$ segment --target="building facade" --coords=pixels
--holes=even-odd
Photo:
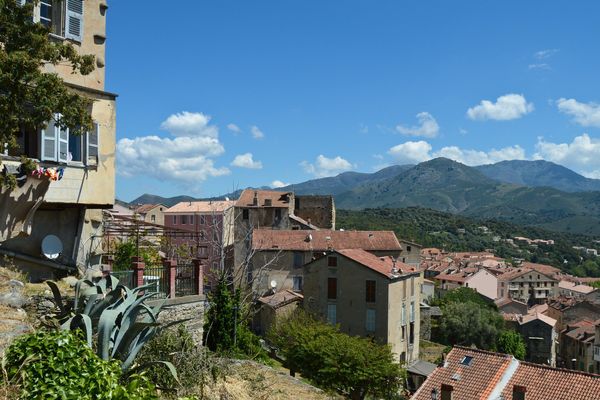
[[[307,311],[332,324],[339,324],[341,330],[347,334],[374,338],[380,342],[390,344],[397,361],[403,364],[409,364],[418,359],[420,331],[420,286],[422,277],[417,268],[395,261],[390,256],[380,257],[360,249],[342,249],[329,252],[324,256],[305,265],[304,306]]]
[[[36,2],[34,9],[34,20],[47,25],[51,30],[51,40],[70,42],[79,53],[95,55],[96,69],[87,76],[72,73],[71,66],[46,64],[44,68],[47,72],[58,74],[67,84],[71,90],[92,100],[90,111],[94,124],[92,131],[79,135],[74,135],[67,129],[60,129],[51,120],[43,130],[35,132],[23,131],[18,139],[20,149],[2,156],[4,166],[18,165],[21,154],[35,160],[41,168],[49,168],[61,178],[53,182],[44,177],[28,177],[25,185],[9,193],[4,190],[0,193],[0,224],[1,253],[13,257],[15,263],[30,274],[32,280],[50,278],[58,274],[100,266],[102,249],[102,209],[111,208],[115,200],[115,155],[116,95],[105,90],[105,54],[107,5],[105,0],[68,0],[70,1]],[[55,247],[60,250],[49,259],[43,255],[42,243],[51,234]]]

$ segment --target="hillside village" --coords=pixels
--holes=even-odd
[[[76,131],[83,126],[61,126],[70,110],[52,109],[44,123],[18,125],[16,145],[2,153],[2,188],[0,192],[0,352],[3,361],[0,395],[6,398],[222,399],[227,398],[382,398],[432,400],[499,399],[594,399],[600,392],[600,277],[574,275],[570,269],[531,261],[531,256],[557,246],[554,236],[534,237],[499,235],[492,226],[458,227],[451,234],[485,237],[514,251],[502,258],[493,248],[452,251],[442,247],[427,247],[411,238],[396,235],[394,223],[384,229],[350,229],[340,224],[336,200],[349,209],[359,208],[356,201],[387,191],[392,184],[379,176],[365,186],[338,185],[325,193],[299,193],[291,187],[276,189],[249,189],[211,200],[185,200],[172,205],[158,203],[136,204],[115,201],[117,95],[105,89],[106,20],[109,8],[104,0],[70,1],[52,10],[53,2],[0,2],[3,21],[18,22],[2,51],[26,52],[19,38],[41,24],[38,40],[70,44],[73,54],[93,54],[93,71],[80,71],[85,61],[70,62],[64,49],[37,71],[56,74],[67,92],[91,98],[84,108],[92,123],[82,134]],[[559,189],[531,189],[486,181],[483,174],[443,158],[409,168],[398,168],[397,182],[418,181],[438,164],[479,181],[487,194],[526,193],[538,199]],[[571,246],[581,261],[598,257],[597,239]],[[425,206],[435,201],[424,184],[410,202]],[[592,194],[564,194],[577,205],[584,204]],[[371,204],[389,209],[403,204],[380,198]],[[570,219],[552,215],[547,226]],[[484,206],[482,214],[494,216],[496,208]],[[427,232],[428,236],[443,236],[449,231]],[[438,188],[449,182],[438,176]]]

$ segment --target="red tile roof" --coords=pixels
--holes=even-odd
[[[393,231],[343,231],[321,230],[316,231],[286,230],[255,229],[252,234],[252,248],[255,250],[286,250],[309,251],[324,251],[338,249],[348,249],[357,248],[369,251],[400,251],[401,247]]]
[[[438,398],[440,398],[442,384],[453,386],[452,398],[457,400],[478,399],[486,399],[499,381],[505,371],[511,363],[512,356],[461,347],[454,347],[447,355],[444,365],[437,368],[422,385],[412,398],[414,400],[431,400],[432,389],[436,388],[438,392]],[[470,365],[464,365],[460,362],[466,357],[472,357]]]
[[[408,273],[413,273],[418,271],[418,269],[398,261],[394,262],[392,258],[388,256],[384,257],[379,257],[361,249],[341,249],[336,252],[348,258],[389,278],[393,278],[397,277],[392,274],[392,269],[394,266],[398,269],[399,273],[405,274]]]
[[[303,300],[303,295],[286,289],[267,296],[259,297],[258,301],[275,309],[282,307],[286,305],[294,302],[298,302]]]
[[[523,262],[522,264],[521,262],[521,267],[531,269],[548,276],[552,277],[557,274],[558,274],[562,273],[560,269],[549,265],[540,264],[528,262]]]
[[[156,207],[161,206],[166,208],[164,205],[160,204],[144,204],[137,206],[134,210],[135,213],[140,214],[145,214],[150,211]]]
[[[188,201],[181,202],[167,209],[164,213],[221,213],[235,204],[235,201],[229,201],[194,201],[190,202]]]
[[[577,371],[554,368],[547,366],[525,362],[520,362],[517,370],[509,381],[502,392],[505,400],[513,400],[513,390],[514,386],[521,386],[526,388],[526,400],[591,400],[599,398],[600,390],[600,375],[595,375]]]
[[[267,207],[288,208],[290,205],[290,200],[293,195],[293,192],[287,192],[267,190],[244,189],[235,205],[237,207]],[[257,205],[254,204],[255,195],[257,199]],[[270,200],[270,206],[265,200]]]
[[[513,400],[513,389],[517,386],[525,389],[527,400],[591,400],[599,398],[600,388],[600,376],[577,371],[553,368],[548,366],[519,361],[509,355],[456,346],[448,353],[445,364],[437,368],[428,378],[411,399],[420,400],[430,400],[432,388],[437,389],[439,397],[442,385],[449,385],[453,387],[452,398],[457,400],[488,399],[492,393],[497,400],[500,394],[504,400]],[[460,362],[467,356],[472,358],[470,365],[461,365]]]

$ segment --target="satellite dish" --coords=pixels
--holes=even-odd
[[[45,257],[49,259],[54,260],[59,257],[63,250],[63,245],[61,241],[57,236],[53,235],[47,235],[42,241],[41,248],[42,246],[42,251]]]
[[[270,283],[271,288],[274,289],[277,287],[277,282],[274,280],[273,279]]]

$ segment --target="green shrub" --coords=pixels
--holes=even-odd
[[[204,347],[196,346],[191,335],[184,326],[179,326],[178,329],[166,329],[150,341],[143,349],[138,357],[139,364],[150,365],[145,371],[150,380],[156,384],[158,388],[164,391],[165,395],[186,395],[203,394],[205,388],[209,383],[216,382],[219,378],[224,376],[225,368],[225,361],[216,357]],[[165,368],[159,363],[166,360],[171,362],[177,370],[179,381],[175,380],[173,376],[165,372]]]
[[[19,337],[7,350],[4,361],[8,383],[20,385],[22,399],[38,399],[45,398],[94,400],[115,399],[156,399],[157,395],[154,387],[145,375],[132,375],[127,380],[123,377],[119,363],[115,361],[105,361],[99,358],[79,335],[70,331],[40,331]]]

